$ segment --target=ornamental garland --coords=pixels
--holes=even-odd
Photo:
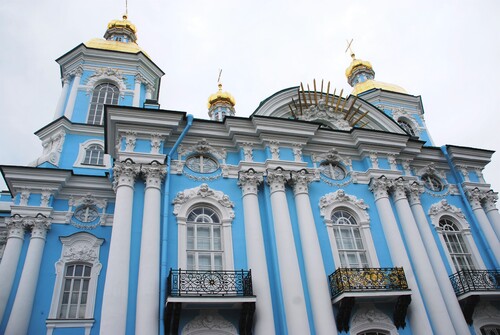
[[[222,178],[222,172],[217,175],[204,177],[192,175],[185,171],[182,171],[183,175],[194,181],[203,181],[201,182],[213,181],[219,179],[221,176]]]
[[[329,180],[322,176],[320,176],[320,180],[329,185],[329,186],[336,187],[341,187],[346,186],[352,183],[353,181],[353,180],[349,175],[349,179],[345,181],[340,183],[336,183]]]

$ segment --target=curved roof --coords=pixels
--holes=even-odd
[[[149,58],[147,54],[143,49],[139,47],[137,43],[131,42],[123,42],[110,40],[106,40],[98,38],[94,38],[83,44],[87,47],[90,48],[106,50],[122,52],[135,54],[141,52],[145,54]]]
[[[386,83],[370,79],[355,85],[353,91],[350,93],[353,95],[357,95],[364,92],[368,91],[372,89],[380,89],[395,92],[407,94],[409,93],[403,88],[397,85],[393,84]]]

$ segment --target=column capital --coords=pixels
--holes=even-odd
[[[413,181],[413,182],[409,184],[406,190],[408,199],[409,199],[410,205],[414,205],[421,204],[420,197],[420,193],[421,195],[424,191],[424,186],[420,183],[416,181]]]
[[[286,182],[290,179],[290,172],[288,171],[283,170],[283,169],[279,167],[274,170],[267,170],[267,182],[270,186],[271,190],[271,193],[278,191],[280,191],[284,192],[285,190],[285,186]]]
[[[22,217],[17,215],[18,216],[9,217],[5,219],[5,223],[8,229],[7,238],[17,238],[24,239],[25,232],[25,228]]]
[[[244,196],[248,194],[257,194],[258,190],[258,186],[263,182],[263,173],[259,173],[252,169],[245,171],[240,171],[239,174],[238,186],[240,186],[242,190]]]
[[[488,212],[492,210],[496,210],[496,203],[498,200],[498,193],[493,191],[494,190],[489,190],[489,191],[485,193],[484,197],[482,200],[482,204],[486,212]]]
[[[484,192],[483,192],[476,187],[476,188],[471,189],[473,188],[466,189],[466,194],[473,210],[480,209],[482,208],[481,203],[481,202],[484,197]]]
[[[407,199],[406,194],[406,184],[405,180],[401,177],[398,178],[390,181],[392,193],[395,201],[398,201],[403,199]]]
[[[83,68],[80,66],[78,67],[71,72],[71,76],[72,75],[76,77],[81,77],[83,73]]]
[[[371,190],[374,194],[375,198],[375,200],[378,200],[382,198],[388,198],[388,192],[391,185],[391,182],[384,176],[380,176],[382,177],[376,178],[378,179],[372,178],[369,185],[370,192]]]
[[[132,188],[134,187],[135,180],[138,175],[140,171],[140,165],[136,164],[131,160],[127,160],[122,162],[115,162],[115,165],[113,169],[114,179],[113,186],[115,190],[121,186],[128,186]]]
[[[135,82],[137,83],[141,83],[145,82],[145,80],[143,76],[139,73],[138,72],[135,76]]]
[[[299,171],[292,171],[291,174],[291,179],[290,179],[293,186],[294,194],[294,195],[303,194],[308,194],[308,184],[314,180],[315,180],[315,178],[313,174],[309,174],[305,169],[303,169]]]
[[[141,172],[146,182],[146,188],[153,187],[159,189],[164,178],[166,174],[166,165],[161,164],[155,160],[151,164],[147,165],[141,165]]]

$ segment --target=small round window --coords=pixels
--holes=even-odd
[[[402,128],[409,134],[413,136],[416,136],[415,130],[413,128],[410,124],[410,123],[405,120],[399,118],[398,123],[401,127]]]
[[[438,178],[434,175],[428,174],[424,174],[421,178],[421,179],[424,183],[424,185],[427,189],[435,192],[439,192],[443,190],[444,186],[440,179]]]
[[[79,221],[83,223],[89,223],[95,221],[99,216],[97,209],[93,206],[80,206],[74,213],[74,218]]]
[[[216,171],[219,167],[217,162],[213,159],[207,156],[203,155],[197,155],[189,157],[186,161],[186,166],[191,170],[198,173],[211,173]]]
[[[332,179],[335,180],[340,180],[345,179],[346,175],[345,171],[339,164],[330,162],[324,162],[320,164],[320,172],[327,177]]]

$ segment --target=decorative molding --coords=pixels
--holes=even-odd
[[[338,190],[335,192],[330,193],[320,198],[319,204],[321,216],[329,218],[331,212],[330,207],[334,206],[338,204],[349,204],[353,207],[364,212],[365,219],[369,221],[369,217],[367,211],[366,211],[369,207],[364,201],[363,199],[359,199],[355,196],[346,194],[344,190]]]
[[[17,194],[19,194],[19,206],[27,206],[31,194],[31,190],[27,189],[28,188],[23,188],[21,192]]]
[[[406,160],[402,160],[402,165],[404,172],[406,176],[410,176],[412,175],[411,160],[409,159],[404,159]]]
[[[43,207],[49,207],[50,200],[52,195],[52,191],[51,190],[43,189],[41,193],[41,199],[40,206]]]
[[[216,175],[208,176],[199,176],[193,175],[186,171],[182,169],[183,165],[181,165],[181,174],[182,174],[191,180],[199,182],[208,182],[216,180],[221,178],[222,176],[223,178],[223,172],[220,173]]]
[[[195,335],[205,334],[210,335],[214,334],[229,335],[234,335],[238,334],[237,330],[232,323],[231,323],[218,314],[216,311],[204,310],[199,315],[185,325],[181,333],[183,335]]]
[[[113,189],[116,191],[118,187],[122,186],[126,186],[133,187],[135,182],[135,178],[137,177],[140,172],[140,165],[135,163],[128,159],[122,162],[115,162],[115,165],[113,169],[113,174],[114,178],[113,183]]]
[[[288,171],[283,170],[283,169],[279,167],[274,170],[267,170],[267,182],[269,186],[270,184],[271,193],[275,192],[276,191],[285,191],[285,186],[286,182],[290,179],[290,172]]]
[[[469,175],[468,166],[464,165],[456,165],[457,170],[459,171],[463,178],[465,182],[469,182],[470,180]]]
[[[161,134],[157,133],[153,133],[155,134],[151,134],[151,153],[154,154],[160,154],[160,150],[162,143],[163,145],[164,140]]]
[[[481,203],[486,194],[482,191],[476,187],[472,189],[470,188],[465,189],[466,194],[471,206],[473,210],[479,209],[483,208],[482,207]]]
[[[76,197],[71,196],[68,202],[68,210],[66,213],[66,223],[70,224],[77,228],[82,229],[93,229],[100,225],[105,225],[107,217],[106,211],[108,202],[107,199],[98,199],[94,197],[91,193],[87,193],[85,196],[74,198]],[[75,218],[75,213],[79,210],[87,210],[91,211],[94,210],[98,213],[98,217],[91,221],[87,222],[80,221],[79,219]]]
[[[14,216],[5,218],[5,223],[8,231],[7,232],[7,238],[17,238],[24,239],[25,231],[25,226],[23,222],[23,218],[22,217],[18,215],[14,215]]]
[[[349,130],[352,128],[347,120],[345,120],[345,114],[338,112],[336,114],[335,109],[331,106],[326,104],[324,99],[320,98],[316,104],[311,105],[307,108],[303,110],[303,113],[301,119],[308,121],[322,121],[334,129],[345,130]]]
[[[294,156],[294,160],[297,162],[302,162],[302,145],[297,143],[294,143],[292,148]]]
[[[421,182],[417,181],[412,181],[408,186],[406,190],[408,201],[409,199],[410,205],[412,205],[421,204],[420,195],[424,193],[425,189]]]
[[[126,144],[125,151],[128,152],[133,152],[135,148],[136,144],[137,137],[137,133],[132,131],[127,131],[124,137],[125,139],[125,146]]]
[[[209,144],[209,142],[204,138],[203,138],[197,142],[197,144],[188,147],[180,145],[177,151],[180,159],[182,160],[182,158],[193,153],[204,154],[209,154],[213,156],[222,162],[222,164],[225,164],[225,160],[227,155],[226,149],[217,149]]]
[[[348,171],[352,171],[352,162],[350,158],[345,156],[341,156],[336,149],[332,149],[327,152],[318,154],[319,153],[312,153],[311,157],[312,157],[313,162],[315,165],[315,167],[317,167],[317,163],[322,163],[320,162],[326,161],[332,163],[339,163],[347,168]]]
[[[31,166],[38,166],[44,162],[48,162],[58,167],[59,163],[60,157],[65,139],[66,133],[64,129],[60,129],[51,136],[47,137],[42,140],[42,144],[43,150],[42,155],[37,159],[29,164]]]
[[[242,146],[244,158],[245,161],[249,162],[253,162],[253,144],[251,143],[243,143]]]
[[[84,83],[87,87],[87,94],[91,94],[96,86],[102,83],[107,82],[111,82],[117,85],[120,91],[120,97],[123,98],[125,89],[127,91],[126,79],[121,71],[117,69],[107,68],[101,68],[97,69],[91,76],[90,75]]]
[[[91,139],[79,144],[79,150],[78,155],[73,166],[73,167],[84,168],[91,168],[105,170],[109,169],[111,166],[111,162],[109,154],[104,154],[104,141],[97,139]],[[85,158],[87,149],[92,145],[100,145],[103,149],[103,166],[97,165],[93,165],[83,164]]]
[[[279,154],[280,156],[279,143],[280,145],[279,141],[270,141],[268,146],[271,154],[271,158],[274,160],[278,160],[280,159]]]
[[[369,153],[369,156],[371,163],[373,169],[379,169],[378,157],[378,153],[373,151]]]
[[[454,206],[449,204],[446,199],[444,199],[440,201],[439,202],[432,205],[429,210],[429,215],[434,222],[434,218],[436,218],[440,217],[445,214],[448,214],[461,219],[465,220],[465,216],[462,211],[462,210]]]
[[[154,160],[151,164],[147,165],[141,165],[141,173],[146,182],[146,188],[154,187],[159,189],[164,178],[166,174],[166,165],[161,164]]]
[[[391,171],[392,170],[397,170],[397,166],[396,155],[394,154],[388,154],[387,158],[390,166]]]
[[[446,175],[442,170],[438,170],[433,162],[430,163],[424,167],[417,170],[416,173],[417,176],[421,177],[426,174],[433,175],[435,175],[442,179],[445,183],[446,181]]]
[[[389,189],[392,186],[390,180],[389,180],[384,176],[382,176],[377,179],[373,178],[372,178],[369,185],[369,190],[373,192],[375,197],[375,201],[381,198],[387,198]]]
[[[486,212],[488,212],[492,210],[497,210],[496,205],[497,200],[498,202],[498,193],[493,191],[494,190],[488,190],[490,191],[486,192],[482,200],[482,204]]]
[[[361,332],[375,329],[387,331],[392,335],[398,334],[397,329],[394,325],[390,317],[381,311],[376,308],[372,303],[371,303],[364,306],[360,307],[352,317],[350,332],[353,334],[357,334]]]
[[[308,184],[313,181],[317,180],[314,175],[307,172],[307,170],[303,169],[299,171],[292,171],[291,174],[290,183],[291,183],[293,187],[294,195],[296,196],[300,194],[308,194]]]
[[[181,206],[195,199],[203,200],[210,199],[214,201],[224,207],[228,209],[229,216],[232,220],[234,217],[234,211],[231,209],[234,208],[234,204],[227,195],[220,191],[212,190],[207,184],[203,184],[198,187],[178,192],[173,202],[174,206],[173,214],[177,216],[179,214]]]
[[[410,124],[410,125],[416,136],[420,136],[422,128],[418,123],[416,119],[410,112],[403,108],[394,108],[396,109],[391,109],[392,113],[392,118],[398,123],[400,119]]]

